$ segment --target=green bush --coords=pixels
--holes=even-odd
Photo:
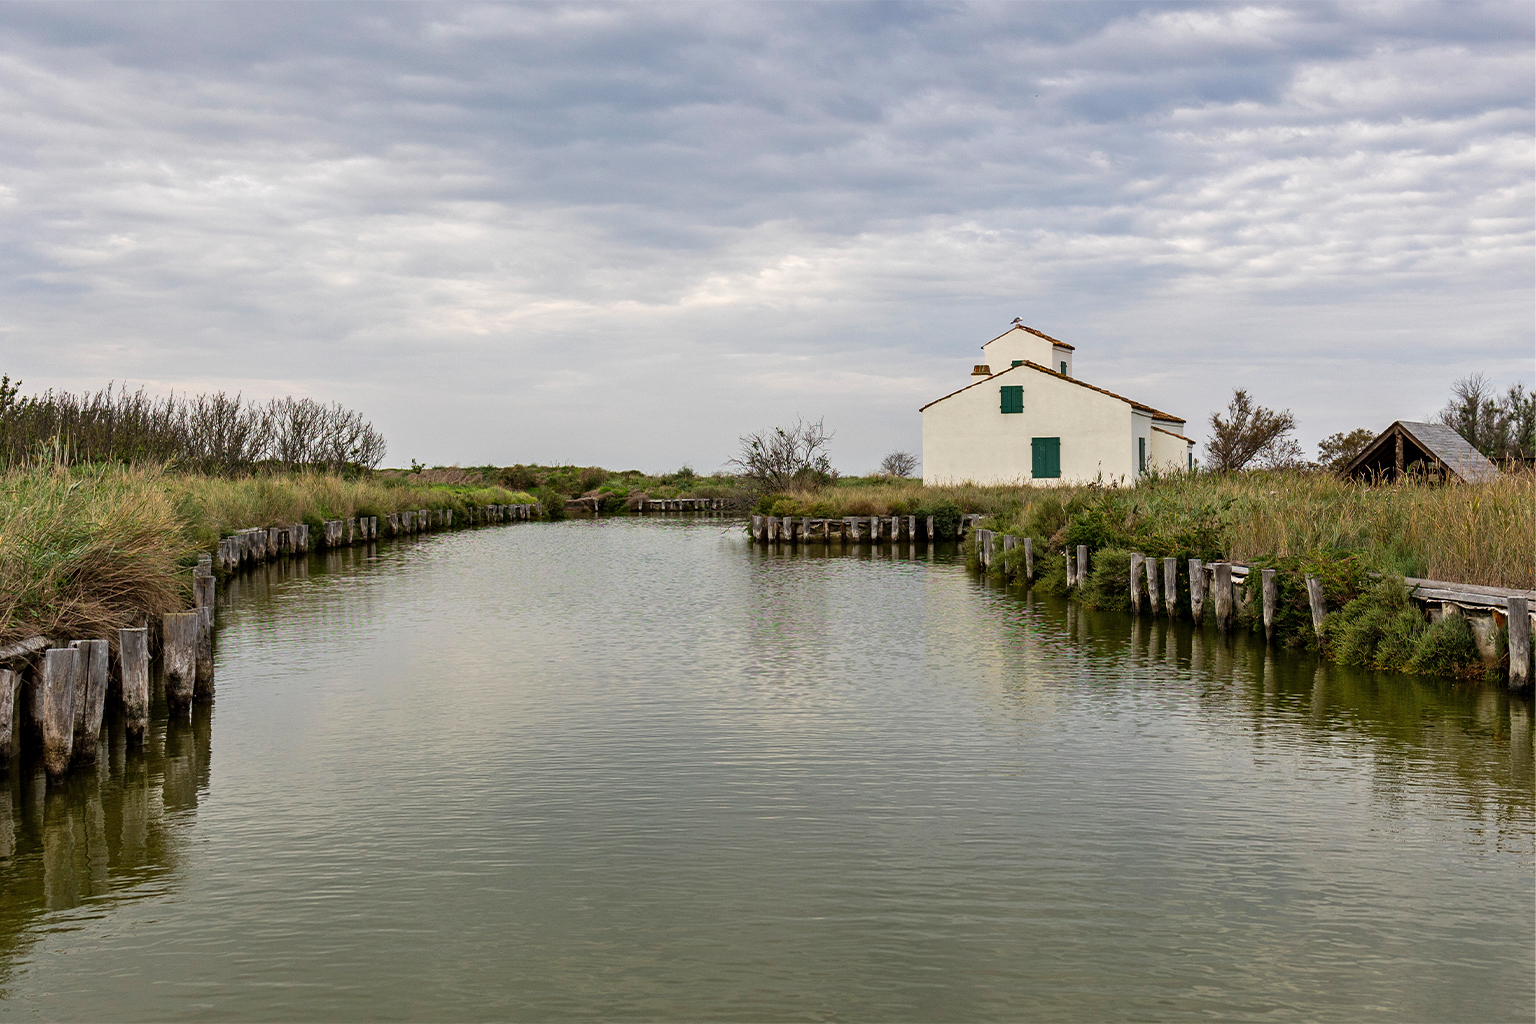
[[[1422,632],[1407,665],[1410,670],[1426,674],[1445,676],[1466,675],[1480,664],[1479,655],[1470,626],[1462,616],[1451,615],[1443,617]]]
[[[958,532],[963,514],[959,506],[950,499],[942,497],[924,506],[918,508],[913,514],[924,518],[932,516],[934,523],[934,532],[939,538],[954,537]]]
[[[1080,598],[1084,603],[1096,608],[1130,611],[1129,591],[1131,552],[1117,548],[1105,548],[1090,555],[1088,577],[1081,590]]]

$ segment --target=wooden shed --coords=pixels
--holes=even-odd
[[[1455,431],[1443,424],[1397,420],[1339,472],[1346,478],[1373,480],[1394,480],[1406,472],[1465,482],[1484,482],[1498,478],[1500,474],[1496,466]]]

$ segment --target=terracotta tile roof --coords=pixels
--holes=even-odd
[[[1185,420],[1117,394],[1055,371],[1026,359],[1019,364],[968,385],[925,405],[919,409],[920,412],[933,405],[972,387],[992,381],[1014,370],[1026,367],[1125,402],[1140,411],[1148,413],[1157,421],[1184,424]]]
[[[1015,323],[1003,334],[982,345],[982,349],[988,344],[1001,338],[1016,329],[1021,329],[1025,331],[1050,342],[1056,346],[1071,351],[1075,351],[1075,347],[1067,343],[1058,340],[1047,335],[1040,331],[1020,323]]]
[[[1154,426],[1152,429],[1180,439],[1190,444],[1196,443],[1193,440],[1175,432],[1160,427]]]

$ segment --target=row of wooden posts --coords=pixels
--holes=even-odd
[[[1219,632],[1231,631],[1250,571],[1246,565],[1223,561],[1206,564],[1200,559],[1190,558],[1187,565],[1191,619],[1197,624],[1203,623],[1208,596],[1213,607],[1215,623]],[[1176,616],[1179,590],[1178,559],[1171,557],[1159,559],[1132,552],[1129,571],[1129,596],[1133,612]],[[1518,691],[1532,686],[1530,605],[1524,595],[1506,592],[1499,595],[1508,631],[1509,687]],[[988,530],[976,530],[975,543],[979,565],[988,571],[1001,556],[1021,545],[1024,579],[1035,580],[1033,541]],[[1263,567],[1260,571],[1260,603],[1266,642],[1273,642],[1278,603],[1277,569]],[[1316,576],[1304,576],[1312,623],[1317,636],[1321,637],[1327,611],[1322,584]],[[1088,579],[1089,551],[1087,545],[1078,545],[1075,551],[1064,551],[1068,588],[1084,585]],[[1451,604],[1476,596],[1470,591],[1414,586],[1412,595]],[[1011,563],[1005,557],[1001,563],[1006,573]],[[1414,584],[1434,583],[1415,579]]]
[[[213,565],[227,571],[278,558],[303,555],[311,549],[311,531],[305,523],[243,530],[220,541],[214,554],[202,553],[193,571],[193,610],[163,615],[156,638],[149,623],[118,630],[115,657],[109,638],[76,640],[57,648],[49,638],[39,637],[0,651],[0,665],[21,661],[31,673],[0,666],[0,765],[10,762],[20,738],[12,734],[18,720],[40,744],[45,769],[50,778],[60,778],[74,765],[94,762],[109,694],[116,694],[129,741],[140,742],[149,723],[151,646],[158,640],[167,705],[173,715],[186,716],[195,702],[211,699],[214,692],[214,612],[217,583]],[[324,522],[317,538],[321,547],[337,547],[395,536],[453,527],[453,510],[421,510]],[[487,505],[468,509],[463,526],[537,519],[538,505]]]
[[[637,506],[637,510],[642,512],[655,511],[718,511],[726,508],[727,504],[723,499],[703,498],[673,498],[671,499],[642,499]]]
[[[955,534],[948,537],[940,537],[933,517],[908,516],[820,518],[784,517],[752,515],[750,529],[753,540],[760,543],[799,543],[816,542],[829,543],[834,540],[845,543],[955,540],[963,537],[984,516],[970,515],[961,518]]]

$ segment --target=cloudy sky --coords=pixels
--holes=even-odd
[[[1015,318],[1075,345],[1078,376],[1201,423],[1239,386],[1298,415],[1300,440],[1438,410],[1453,378],[1481,370],[1500,385],[1533,378],[1536,7],[1521,4],[646,4],[4,4],[0,17],[0,370],[36,389],[131,385],[336,399],[361,410],[390,438],[389,463],[570,462],[657,470],[722,467],[742,433],[808,416],[836,431],[834,462],[846,472],[868,471],[890,449],[920,450],[920,405],[963,384],[979,347]]]

